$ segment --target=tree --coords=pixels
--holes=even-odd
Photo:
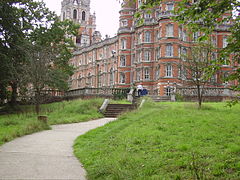
[[[10,85],[12,86],[12,101],[11,99],[12,104],[16,104],[16,95],[17,91],[16,84],[17,79],[16,75],[19,71],[19,69],[13,67],[20,67],[20,65],[23,61],[23,58],[24,54],[20,51],[18,47],[22,44],[23,44],[24,39],[24,35],[22,31],[21,30],[21,23],[19,18],[20,16],[20,12],[18,8],[13,5],[17,1],[12,1],[8,0],[10,1],[1,1],[0,4],[1,11],[0,12],[0,59],[1,57],[0,65],[1,69],[0,74],[1,79],[0,80],[1,87],[1,91],[6,91],[7,86]]]
[[[230,24],[228,31],[232,32],[228,39],[228,46],[221,51],[220,54],[221,57],[228,57],[228,58],[232,55],[234,61],[240,63],[240,16],[239,18],[240,12],[240,2],[237,0],[227,0],[221,1],[215,0],[211,1],[203,0],[197,1],[194,3],[190,3],[186,0],[184,0],[179,3],[179,7],[176,11],[177,16],[175,20],[183,24],[187,25],[189,29],[193,32],[200,31],[206,34],[200,38],[199,41],[204,41],[210,37],[209,35],[215,30],[217,26],[225,24]],[[228,79],[231,80],[238,80],[239,84],[233,88],[237,89],[235,90],[240,90],[240,68],[238,67],[235,72],[230,75]],[[219,61],[221,65],[221,58],[220,57]]]
[[[78,26],[73,24],[73,22],[67,20],[63,22],[57,20],[52,24],[51,28],[41,29],[37,29],[32,38],[32,41],[29,48],[26,52],[28,61],[25,65],[25,86],[29,86],[32,87],[34,100],[35,100],[36,113],[39,114],[40,110],[40,105],[42,102],[42,95],[47,88],[61,90],[68,90],[67,80],[70,75],[72,75],[73,69],[68,63],[68,61],[72,56],[71,50],[74,46],[70,35],[76,35],[77,33]]]
[[[184,76],[184,79],[186,79],[187,85],[191,87],[191,86],[196,87],[197,91],[197,95],[199,108],[201,108],[204,93],[205,85],[210,82],[209,81],[216,71],[217,70],[214,65],[214,61],[210,58],[212,58],[213,49],[210,43],[197,43],[190,47],[188,52],[186,55],[182,55],[182,59],[184,59],[181,64],[182,76]]]
[[[33,59],[36,53],[40,54],[48,50],[48,54],[51,54],[51,57],[55,56],[53,64],[54,70],[52,73],[55,80],[52,80],[51,86],[55,88],[59,78],[64,74],[66,79],[71,74],[72,68],[68,65],[68,61],[71,56],[71,49],[74,45],[71,41],[71,36],[75,34],[78,27],[69,21],[60,22],[56,14],[50,11],[45,6],[44,2],[37,2],[30,0],[5,0],[0,2],[0,59],[1,57],[0,66],[0,87],[2,92],[5,92],[9,85],[12,87],[11,104],[16,104],[17,92],[20,86],[26,89],[26,78],[27,72],[29,72],[28,64],[29,66],[34,62]],[[37,48],[40,52],[35,52]]]

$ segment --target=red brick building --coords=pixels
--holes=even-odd
[[[68,6],[71,7],[67,17],[64,14],[64,9],[68,9],[63,6],[62,11],[62,18],[69,18],[74,19],[76,10],[81,15],[85,10],[85,23],[81,24],[79,35],[76,40],[79,47],[74,53],[74,57],[69,61],[77,69],[69,81],[71,89],[90,87],[98,88],[103,87],[129,87],[141,84],[153,94],[164,95],[169,95],[172,88],[176,86],[185,86],[186,78],[182,77],[183,72],[180,66],[183,60],[181,54],[186,54],[193,41],[201,34],[199,33],[189,33],[186,28],[169,18],[174,15],[172,11],[176,5],[175,1],[170,1],[162,2],[158,7],[151,9],[151,13],[143,13],[143,22],[139,25],[134,16],[142,1],[140,0],[130,5],[123,5],[120,14],[118,36],[101,40],[100,33],[95,31],[95,15],[90,15],[90,0],[83,1],[85,9],[81,9],[82,4],[76,0],[70,1],[64,0],[63,3],[69,2]],[[217,27],[211,38],[213,45],[219,48],[224,48],[227,44],[227,37],[229,33],[228,29],[230,24],[226,23]],[[221,87],[226,86],[226,82],[222,82],[221,77],[225,75],[233,70],[233,64],[228,65],[223,65],[222,69],[211,79],[208,86],[217,87]],[[83,39],[88,36],[87,44]],[[229,86],[236,82],[228,82]],[[82,16],[79,21],[83,21]]]

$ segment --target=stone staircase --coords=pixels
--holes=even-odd
[[[135,106],[131,104],[108,104],[108,105],[105,112],[104,111],[104,116],[107,117],[116,117],[122,113],[128,111],[135,109]]]
[[[169,101],[170,102],[171,101],[171,97],[169,96],[163,96],[151,95],[148,97],[153,98],[151,99],[155,102],[168,102]]]

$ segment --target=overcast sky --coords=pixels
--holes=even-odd
[[[119,16],[120,4],[118,0],[91,0],[91,13],[96,12],[96,18],[97,30],[101,32],[101,33],[104,38],[106,34],[110,35],[111,37],[115,35],[119,26]],[[43,0],[47,5],[47,6],[50,10],[54,11],[59,15],[60,15],[61,9],[61,1],[63,0]]]

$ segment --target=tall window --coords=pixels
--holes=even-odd
[[[86,18],[86,14],[84,10],[82,13],[82,19],[84,22]]]
[[[145,34],[145,42],[151,42],[151,33],[148,31],[146,31]]]
[[[171,44],[167,44],[169,45],[166,45],[166,56],[168,57],[172,57],[173,55],[173,46]]]
[[[138,0],[138,8],[141,7],[142,3],[142,0]]]
[[[150,80],[150,72],[149,68],[145,68],[144,71],[144,76],[145,80]]]
[[[121,42],[121,49],[126,49],[126,42],[128,42],[124,39],[122,39]]]
[[[186,58],[187,54],[187,48],[186,47],[182,47],[181,50],[181,56],[182,60],[184,60],[185,61],[187,57]]]
[[[150,50],[149,52],[148,50],[144,52],[144,57],[145,61],[150,61],[151,55]]]
[[[140,32],[138,35],[138,44],[142,43],[142,34]]]
[[[88,76],[88,80],[87,84],[90,86],[92,86],[91,77],[91,73],[89,73]]]
[[[179,39],[182,40],[183,32],[182,31],[182,27],[179,27],[178,32]]]
[[[166,67],[166,77],[172,77],[172,65],[168,64]]]
[[[168,11],[172,11],[174,9],[174,5],[172,4],[167,4],[166,9]]]
[[[211,56],[212,60],[216,60],[217,58],[217,53],[215,52],[213,52]]]
[[[139,81],[141,80],[141,72],[142,71],[138,70],[136,72],[136,80]]]
[[[211,42],[214,47],[218,46],[217,45],[217,38],[216,37],[218,36],[212,36],[211,38]]]
[[[155,61],[158,61],[159,57],[160,59],[160,55],[161,51],[160,53],[160,48],[161,47],[155,49]]]
[[[159,41],[158,40],[160,36],[159,35],[159,30],[157,30],[155,34],[155,41]]]
[[[166,27],[166,37],[173,37],[173,28],[174,28],[173,24],[168,24]]]
[[[98,79],[98,86],[101,87],[102,87],[102,77],[101,70],[99,70]]]
[[[110,81],[110,86],[114,85],[114,72],[112,67],[110,70],[110,79],[109,77]]]
[[[81,87],[82,80],[81,73],[78,77],[78,87]]]
[[[186,74],[186,70],[183,66],[179,66],[178,69],[178,78],[183,79],[181,80],[186,80],[187,75]]]
[[[121,67],[125,67],[126,65],[126,57],[125,56],[121,56],[120,59],[120,65]]]
[[[138,54],[138,62],[141,62],[142,58],[142,51],[139,51]]]
[[[120,83],[123,84],[125,83],[125,74],[124,73],[120,73]]]
[[[128,21],[126,20],[122,20],[121,23],[121,27],[125,27],[128,26]]]
[[[77,35],[76,38],[76,43],[79,44],[81,43],[81,35]]]
[[[193,35],[193,41],[197,41],[199,37],[199,32],[194,32]]]
[[[187,34],[185,30],[184,30],[182,34],[182,39],[183,41],[187,41]]]
[[[211,84],[212,83],[216,83],[217,81],[217,76],[216,75],[212,75],[210,79]]]
[[[165,95],[167,96],[171,96],[171,87],[167,87],[166,89],[165,87]]]
[[[74,9],[73,14],[73,19],[77,19],[77,11],[78,10]]]
[[[63,12],[63,22],[65,20],[66,16],[65,12]]]
[[[223,38],[223,48],[226,48],[228,44],[227,39],[227,37],[225,35]]]
[[[160,76],[160,66],[159,64],[156,68],[155,73],[155,79],[157,80]]]

